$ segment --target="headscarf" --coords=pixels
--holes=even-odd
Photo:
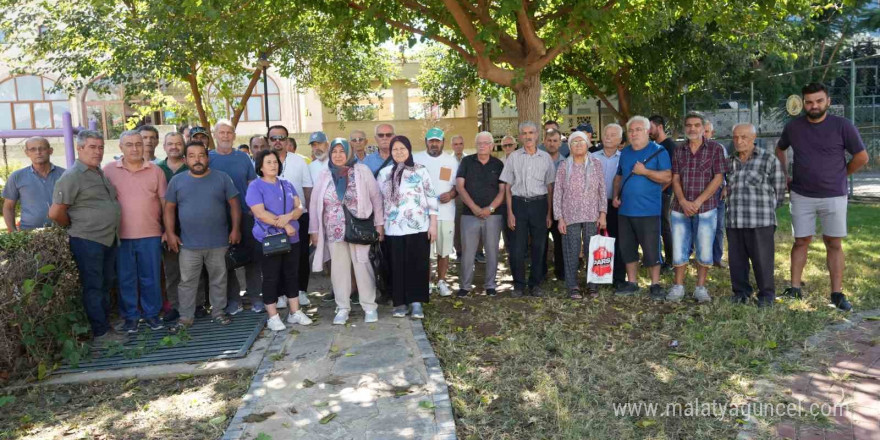
[[[566,177],[567,183],[570,182],[574,161],[573,154],[571,154],[566,160]],[[589,140],[586,134],[580,131],[576,131],[568,137],[569,147],[575,139],[580,138],[589,144]],[[589,184],[590,173],[591,169],[590,164],[591,164],[589,152],[585,158],[585,182]]]
[[[332,155],[333,148],[337,145],[341,145],[346,156],[346,162],[341,166],[337,166],[333,163],[332,158],[328,161],[328,167],[330,171],[337,195],[339,200],[343,202],[345,193],[347,189],[349,171],[354,162],[354,154],[347,140],[340,137],[332,140],[329,149],[329,154]]]
[[[410,141],[406,136],[398,135],[391,139],[390,144],[392,150],[395,143],[398,142],[402,143],[407,148],[409,155],[405,162],[402,164],[394,161],[394,165],[391,171],[391,178],[392,182],[391,191],[391,201],[396,205],[399,201],[399,188],[404,170],[414,171],[414,164],[412,152],[412,146]]]

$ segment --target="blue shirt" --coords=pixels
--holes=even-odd
[[[10,175],[2,192],[2,198],[20,202],[21,207],[20,229],[24,230],[39,228],[51,223],[48,217],[49,208],[52,203],[54,186],[66,169],[50,164],[50,170],[45,179],[41,176],[30,166],[17,170]]]
[[[379,171],[386,159],[383,159],[378,152],[376,152],[366,156],[362,162],[365,165],[370,168],[371,172],[375,175]],[[393,160],[390,160],[386,166],[393,165]]]
[[[230,177],[222,171],[211,170],[208,174],[200,178],[193,177],[190,172],[175,175],[169,183],[166,192],[166,201],[177,204],[177,212],[180,225],[182,246],[187,249],[210,249],[228,246],[229,225],[227,212],[228,200],[239,197],[239,193]]]
[[[618,214],[630,217],[641,217],[660,216],[662,209],[662,185],[651,180],[647,176],[635,175],[628,178],[637,161],[643,162],[659,149],[663,150],[644,165],[647,169],[656,171],[671,170],[671,160],[665,149],[655,142],[651,141],[646,147],[640,150],[634,150],[630,144],[621,151],[617,173],[621,178],[621,204]]]
[[[221,171],[228,175],[232,180],[239,195],[239,199],[242,211],[246,213],[251,211],[243,199],[246,193],[249,182],[257,178],[253,164],[247,154],[240,151],[234,150],[229,154],[220,154],[213,150],[209,152],[209,165],[211,169]]]
[[[614,153],[611,157],[607,157],[603,149],[590,154],[591,156],[599,160],[602,164],[605,178],[607,198],[611,201],[613,194],[613,182],[615,175],[616,177],[619,165],[620,155],[621,155],[619,150]]]

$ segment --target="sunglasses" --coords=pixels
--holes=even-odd
[[[350,142],[361,142],[366,141],[366,138],[360,137],[356,137],[358,138],[352,138],[351,137]]]
[[[272,141],[283,141],[287,139],[288,138],[287,136],[277,135],[275,136],[271,136],[268,138]]]
[[[382,138],[389,138],[394,136],[394,133],[377,133],[376,136]]]

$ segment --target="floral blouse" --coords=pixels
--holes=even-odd
[[[323,224],[325,228],[325,238],[328,243],[340,242],[344,240],[345,232],[345,214],[336,192],[335,186],[332,179],[330,179],[323,198],[324,207],[322,216]],[[357,212],[357,198],[354,170],[352,167],[349,171],[347,187],[344,197],[344,201],[346,206],[350,212]]]
[[[588,177],[584,165],[572,164],[571,177],[568,176],[568,162],[564,161],[558,166],[553,197],[553,211],[554,219],[558,220],[563,219],[568,224],[597,222],[601,212],[607,212],[607,203],[604,172],[604,168],[599,160],[588,155],[586,159],[591,169]]]
[[[398,236],[426,232],[430,225],[430,215],[438,215],[438,200],[428,170],[421,165],[415,164],[414,171],[404,170],[399,187],[399,203],[395,204],[391,202],[391,194],[392,188],[391,173],[392,167],[384,167],[378,176],[379,187],[384,199],[385,234],[391,236]]]

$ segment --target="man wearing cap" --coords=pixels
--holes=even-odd
[[[206,147],[210,148],[210,139],[207,130],[203,127],[199,126],[189,127],[189,138],[190,139],[186,139],[186,134],[184,134],[185,138],[189,143],[189,140],[203,143]]]
[[[444,133],[439,127],[430,128],[425,137],[426,151],[414,154],[413,161],[424,166],[428,170],[438,198],[437,237],[432,244],[432,254],[437,258],[437,288],[441,296],[450,296],[452,292],[445,280],[448,269],[448,257],[452,253],[455,231],[455,224],[456,208],[454,199],[457,195],[455,184],[458,162],[454,156],[449,154],[443,154],[444,140]]]
[[[673,257],[673,240],[670,219],[673,190],[671,183],[664,187],[662,195],[661,218],[661,234],[663,245],[663,263],[661,267],[661,271],[671,270]],[[664,147],[670,159],[674,157],[674,153],[677,146],[673,139],[667,136],[665,129],[666,119],[660,115],[652,115],[649,119],[651,128],[649,134],[650,139]]]
[[[8,231],[25,230],[34,229],[51,224],[48,215],[49,208],[52,202],[52,194],[54,186],[66,169],[53,165],[50,160],[53,151],[47,139],[40,137],[33,137],[26,140],[24,150],[32,165],[14,172],[9,177],[3,189],[2,195],[4,199],[3,214]],[[21,202],[21,217],[20,228],[15,225],[15,204]]]
[[[209,152],[209,161],[211,169],[224,172],[231,178],[238,193],[237,198],[242,215],[239,224],[240,246],[253,255],[253,261],[245,266],[245,274],[246,292],[252,303],[252,310],[257,313],[262,313],[265,309],[260,297],[262,282],[260,265],[258,261],[261,248],[253,237],[252,231],[254,224],[254,218],[247,204],[242,201],[243,196],[247,191],[248,184],[257,177],[254,168],[249,156],[233,148],[235,137],[235,130],[231,122],[227,120],[220,120],[215,124],[214,133],[216,149]],[[227,275],[227,299],[226,312],[230,315],[234,315],[242,311],[241,300],[241,286],[235,270],[228,270]]]
[[[328,169],[329,159],[329,143],[325,133],[321,131],[317,131],[310,134],[309,142],[312,152],[313,160],[309,165],[310,175],[313,182],[317,180],[323,170]]]
[[[554,273],[557,280],[563,281],[565,277],[562,239],[562,234],[559,232],[557,220],[554,219],[548,231],[553,241],[554,267]],[[559,152],[562,142],[562,134],[557,130],[552,128],[545,131],[544,140],[545,151],[549,154],[554,166],[554,173],[565,160]],[[545,276],[548,269],[548,261],[549,245],[544,254],[544,266]]]
[[[562,139],[559,149],[559,153],[563,159],[567,158],[570,154],[570,149],[568,145],[567,140]],[[560,133],[560,137],[562,137],[559,126],[558,122],[554,120],[549,120],[544,123],[544,133],[551,129],[555,130]],[[538,145],[538,149],[543,151],[547,151],[545,146],[542,142]]]
[[[375,176],[380,170],[386,166],[394,165],[390,155],[390,142],[395,134],[394,127],[390,124],[384,123],[375,126],[375,137],[378,148],[377,152],[367,155],[362,163],[368,166]]]

